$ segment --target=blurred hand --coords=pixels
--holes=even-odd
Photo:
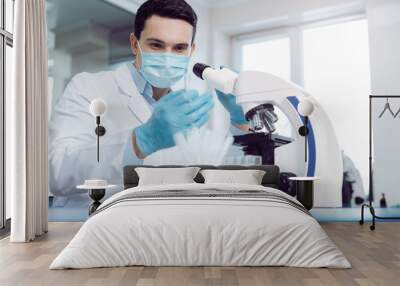
[[[176,133],[185,131],[194,127],[200,127],[208,121],[209,116],[209,112],[213,106],[212,96],[208,93],[200,96],[198,92],[193,90],[186,91],[180,90],[168,94],[162,97],[155,105],[152,115],[148,121],[134,130],[136,140],[136,144],[142,154],[146,156],[161,149],[172,147],[175,145],[173,137]]]

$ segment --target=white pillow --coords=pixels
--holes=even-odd
[[[199,167],[187,167],[165,168],[156,168],[136,167],[135,170],[139,177],[138,186],[155,185],[174,184],[195,183],[193,179],[195,178],[198,173],[200,169]]]
[[[219,170],[207,169],[200,172],[204,178],[206,183],[233,183],[240,184],[257,185],[261,185],[263,177],[266,172],[261,170]]]

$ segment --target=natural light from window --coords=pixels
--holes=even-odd
[[[290,41],[288,37],[274,39],[262,40],[257,42],[244,44],[242,47],[242,70],[254,70],[268,72],[286,79],[290,79]]]
[[[367,186],[368,170],[368,97],[370,93],[370,73],[369,56],[368,29],[366,20],[358,20],[306,29],[303,33],[304,53],[304,87],[316,98],[327,113],[333,124],[340,146],[351,158],[361,173],[365,187]]]
[[[268,72],[288,80],[290,80],[290,75],[291,71],[290,64],[290,41],[288,37],[282,37],[284,38],[270,39],[261,39],[257,42],[245,43],[242,47],[242,70],[252,70]],[[290,122],[280,109],[275,108],[275,112],[278,116],[279,120],[275,125],[277,134],[288,137],[292,137],[292,130]]]

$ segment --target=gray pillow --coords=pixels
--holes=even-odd
[[[199,171],[204,178],[206,183],[234,183],[238,184],[257,185],[261,185],[264,174],[265,176],[265,171],[261,170],[216,170],[206,169],[206,170]]]
[[[195,183],[194,179],[198,173],[200,169],[199,167],[188,167],[166,168],[154,168],[138,167],[134,169],[138,175],[139,179],[138,185],[140,186],[155,185],[176,184]]]

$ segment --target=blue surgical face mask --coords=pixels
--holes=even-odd
[[[160,88],[169,88],[180,80],[186,73],[190,58],[189,56],[179,55],[167,53],[143,52],[138,42],[139,49],[141,52],[141,66],[139,71],[147,82],[149,82],[152,86]]]

